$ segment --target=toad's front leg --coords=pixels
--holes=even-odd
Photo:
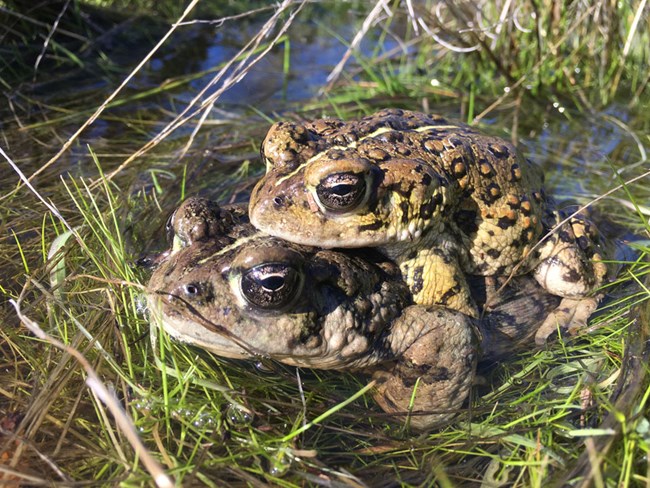
[[[428,307],[435,306],[443,306],[475,318],[478,316],[477,308],[472,298],[469,286],[460,263],[459,252],[455,244],[438,242],[433,245],[404,251],[392,256],[399,265],[403,276],[413,295],[414,303]]]
[[[558,329],[562,332],[574,332],[585,326],[590,315],[596,308],[603,295],[596,292],[604,283],[607,278],[608,269],[603,260],[603,255],[598,232],[594,224],[583,215],[574,215],[558,228],[542,246],[540,253],[543,259],[534,271],[535,279],[549,292],[564,298],[556,311],[549,316],[536,335],[536,343],[542,343]],[[565,216],[560,213],[554,213],[552,219],[559,223]]]

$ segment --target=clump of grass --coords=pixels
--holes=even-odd
[[[70,199],[81,218],[73,234],[62,242],[50,266],[32,270],[21,297],[21,310],[50,334],[80,352],[129,415],[146,449],[178,483],[202,483],[215,486],[254,480],[299,487],[306,480],[327,479],[349,485],[362,481],[379,487],[389,478],[414,486],[437,482],[450,485],[469,479],[529,486],[569,473],[582,478],[586,472],[574,470],[587,460],[591,475],[624,483],[638,478],[632,461],[644,447],[646,384],[642,379],[648,353],[644,348],[647,329],[646,316],[631,311],[632,304],[648,299],[646,288],[630,295],[609,314],[599,317],[599,329],[590,334],[529,353],[488,373],[490,387],[480,391],[468,411],[461,412],[454,423],[441,431],[418,436],[388,421],[367,398],[347,403],[365,384],[363,377],[297,370],[271,363],[262,366],[217,358],[207,353],[175,343],[156,330],[157,348],[151,348],[147,321],[138,308],[144,275],[132,267],[122,241],[121,207],[125,203],[108,182],[92,191],[84,180],[66,180]],[[2,382],[6,391],[11,391],[11,410],[24,417],[15,433],[22,446],[35,446],[33,451],[8,442],[6,451],[20,468],[46,459],[49,468],[38,476],[30,473],[30,481],[100,479],[132,486],[147,484],[153,475],[138,461],[135,448],[124,441],[124,432],[93,388],[88,388],[87,374],[68,352],[26,336],[17,328],[4,333],[7,346],[19,351],[29,368]],[[642,258],[633,273],[642,283],[649,269]],[[60,263],[56,278],[50,276],[55,262]],[[150,199],[142,205],[156,205]]]
[[[122,121],[159,145],[166,137],[168,145],[154,158],[136,162],[132,146],[117,163],[108,147],[101,164],[120,168],[109,182],[98,164],[92,178],[66,177],[64,193],[53,165],[36,180],[43,200],[52,201],[69,226],[52,213],[42,214],[40,202],[24,190],[3,196],[3,228],[13,230],[0,243],[0,258],[7,278],[2,294],[19,302],[21,312],[65,348],[26,333],[9,306],[0,310],[6,324],[0,331],[0,349],[6,358],[0,373],[0,478],[30,484],[95,480],[127,486],[149,486],[156,471],[140,462],[145,451],[180,485],[304,486],[328,483],[339,486],[452,486],[469,482],[518,486],[588,482],[600,485],[647,483],[648,425],[648,328],[646,243],[640,244],[641,259],[625,276],[640,284],[593,321],[596,330],[528,353],[482,372],[487,382],[448,428],[419,435],[391,421],[365,396],[351,400],[368,385],[365,377],[295,369],[262,360],[260,364],[222,359],[175,342],[155,330],[156,346],[151,346],[148,320],[140,308],[146,274],[133,266],[133,241],[141,248],[151,245],[143,236],[159,232],[166,214],[201,175],[242,167],[236,181],[222,177],[210,193],[228,200],[233,193],[244,195],[262,166],[253,158],[260,118],[210,120],[218,94],[205,92],[184,107],[202,118],[177,141],[172,130],[196,120],[188,117],[161,124],[150,113]],[[378,49],[370,55],[356,53],[359,67],[349,66],[323,99],[301,106],[299,115],[370,112],[374,106],[430,107],[444,102],[465,119],[485,118],[497,107],[528,135],[541,130],[538,118],[589,121],[577,112],[600,108],[626,92],[630,102],[647,96],[648,29],[645,1],[617,6],[610,3],[448,2],[426,11],[420,4],[411,12],[392,6],[393,15],[380,20],[380,7],[366,15],[383,33],[372,32],[378,45],[399,38],[404,49]],[[629,193],[608,201],[608,210],[648,233],[645,185],[629,185]],[[634,115],[626,132],[635,137],[640,156],[624,143],[607,155],[616,172],[630,178],[620,163],[638,162],[634,171],[644,171],[647,120]],[[211,143],[205,132],[211,121],[223,128],[221,150],[236,154],[232,161],[193,162],[163,153]],[[99,390],[88,385],[88,377],[104,385],[133,423],[144,446],[131,443]],[[232,61],[246,61],[275,44],[291,46],[289,9],[269,29],[276,41],[257,45]],[[136,164],[157,174],[146,191],[130,192],[122,185]],[[25,128],[31,135],[47,126],[53,140],[58,128],[78,112],[71,103],[63,117]],[[554,144],[548,160],[577,160],[579,149]],[[143,98],[137,93],[117,100],[124,108]],[[285,58],[286,76],[301,69]],[[136,240],[124,235],[127,225],[135,226]],[[154,140],[150,127],[165,127]],[[187,170],[166,163],[181,159]],[[611,167],[596,166],[606,177]],[[171,85],[150,91],[159,94]],[[191,75],[175,81],[189,82]]]

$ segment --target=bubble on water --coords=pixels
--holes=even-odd
[[[255,364],[255,368],[261,372],[268,373],[273,371],[271,367],[270,367],[263,361],[257,361]]]
[[[278,477],[285,475],[291,467],[295,458],[288,448],[282,448],[267,459],[268,466],[267,469],[268,473],[273,476]]]
[[[135,307],[137,315],[141,317],[146,317],[148,310],[148,306],[146,298],[146,295],[142,293],[137,293],[134,298]]]
[[[207,412],[199,412],[195,417],[192,422],[193,426],[199,429],[208,430],[213,430],[216,428],[217,422],[211,414]]]
[[[226,410],[225,416],[232,425],[247,425],[251,424],[254,418],[254,414],[250,410],[246,408],[241,405],[233,404],[229,404]]]

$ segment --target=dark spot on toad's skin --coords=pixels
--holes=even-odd
[[[459,179],[467,175],[467,167],[462,157],[456,157],[452,162],[452,168],[454,176]]]
[[[470,210],[460,210],[454,215],[454,220],[460,229],[467,235],[472,234],[478,231],[478,226],[476,220],[477,215],[476,211]]]
[[[450,288],[440,297],[439,302],[439,303],[443,305],[447,305],[451,299],[452,300],[455,297],[460,293],[460,285],[456,284]],[[457,277],[454,277],[456,282],[457,284],[458,282]]]
[[[428,186],[431,184],[432,180],[432,178],[430,174],[426,173],[422,176],[421,183],[422,185]]]
[[[592,243],[587,236],[583,235],[582,235],[576,239],[580,248],[584,250],[588,249],[591,245]]]
[[[495,249],[490,249],[487,251],[487,255],[493,259],[496,259],[500,257],[501,253],[499,250]]]
[[[495,183],[492,183],[487,186],[485,191],[483,195],[484,196],[483,200],[488,204],[494,203],[501,195],[501,191],[499,185]]]
[[[422,205],[420,209],[420,217],[425,220],[430,219],[438,205],[436,204],[436,200],[435,196],[427,202]]]
[[[518,197],[513,195],[509,195],[507,199],[507,204],[511,209],[516,210],[521,208],[521,201]]]
[[[497,225],[502,229],[508,229],[512,227],[517,223],[516,219],[512,219],[507,216],[499,217]]]
[[[411,291],[415,294],[419,293],[423,288],[424,281],[423,280],[423,266],[419,266],[414,269],[411,288]]]
[[[510,181],[520,181],[522,178],[522,173],[519,164],[516,163],[511,165],[510,172]]]
[[[410,203],[406,201],[401,201],[399,204],[400,209],[401,213],[402,213],[401,218],[402,223],[407,224],[410,220],[410,216],[409,211],[411,207]]]
[[[506,146],[502,144],[489,144],[488,146],[488,150],[498,158],[503,159],[509,157],[510,153],[507,146]]]
[[[377,220],[373,222],[372,223],[359,226],[358,229],[361,233],[368,231],[373,231],[378,230],[388,225],[388,222],[379,220]]]
[[[442,193],[436,193],[432,198],[433,203],[437,206],[440,206],[443,202],[443,197]]]
[[[495,174],[494,170],[492,166],[487,160],[483,159],[479,162],[479,170],[482,176],[488,178],[493,177]]]
[[[580,281],[582,277],[580,273],[578,273],[575,269],[571,268],[563,274],[563,280],[564,280],[570,283],[576,283]]]

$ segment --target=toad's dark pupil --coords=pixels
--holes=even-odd
[[[269,276],[268,278],[260,280],[260,285],[267,290],[272,291],[277,291],[281,289],[285,282],[284,277],[276,275],[274,276]]]
[[[353,209],[358,205],[365,195],[366,189],[366,182],[363,175],[352,173],[335,173],[324,178],[316,187],[316,195],[323,206],[328,210],[334,212],[342,212]]]
[[[240,286],[242,294],[248,302],[258,308],[268,310],[278,310],[291,303],[300,292],[301,282],[299,269],[288,263],[266,263],[251,268],[242,274]]]
[[[200,290],[200,288],[197,284],[191,283],[186,285],[184,290],[186,295],[190,297],[193,297],[199,294]]]

